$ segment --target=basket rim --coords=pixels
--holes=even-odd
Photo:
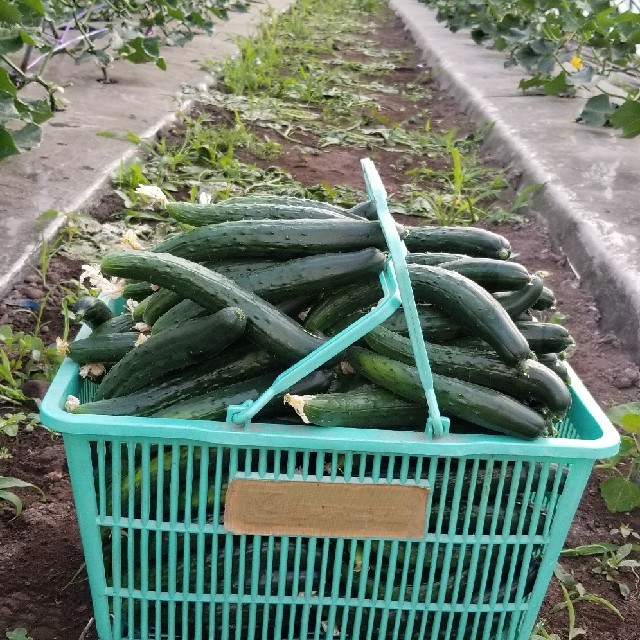
[[[310,425],[288,425],[269,423],[252,423],[244,427],[218,421],[81,414],[71,414],[64,409],[64,405],[79,376],[79,365],[67,358],[62,364],[41,404],[40,411],[41,420],[47,427],[66,435],[99,439],[139,441],[150,440],[186,444],[294,449],[337,452],[358,451],[366,453],[468,457],[473,456],[523,458],[588,459],[593,460],[610,457],[618,451],[620,443],[619,434],[571,368],[573,404],[569,412],[585,410],[591,420],[590,429],[596,428],[597,437],[589,439],[555,438],[541,438],[530,440],[501,435],[453,434],[431,439],[425,432],[339,427],[321,427]]]

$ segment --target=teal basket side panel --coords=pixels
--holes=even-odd
[[[549,580],[540,579],[542,567],[555,562],[560,549],[552,546],[559,536],[561,545],[572,517],[565,509],[583,489],[585,461],[518,460],[493,456],[469,458],[307,450],[276,447],[235,447],[166,441],[148,434],[123,439],[66,437],[74,452],[69,458],[79,514],[100,640],[127,638],[292,638],[392,639],[399,638],[465,640],[472,637],[520,640],[534,603],[541,601]],[[222,522],[227,484],[237,477],[306,481],[409,484],[428,481],[432,491],[427,507],[425,536],[419,541],[246,535],[228,534]]]

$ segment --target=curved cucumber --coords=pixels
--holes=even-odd
[[[409,253],[405,256],[407,264],[419,264],[437,266],[445,263],[452,262],[469,257],[463,254],[436,252],[429,252],[427,253]]]
[[[84,323],[94,330],[114,317],[114,315],[110,308],[100,299],[92,296],[87,295],[79,298],[73,306],[73,310],[77,321]]]
[[[136,342],[139,338],[140,334],[136,332],[92,335],[86,338],[73,341],[69,346],[69,357],[76,362],[80,364],[95,363],[113,363],[117,362],[134,349]]]
[[[126,283],[124,287],[122,296],[125,300],[132,299],[136,301],[140,301],[154,293],[151,283],[131,281]]]
[[[471,383],[433,373],[435,391],[439,406],[445,415],[450,414],[487,429],[508,435],[526,438],[535,438],[545,434],[549,425],[541,415],[517,401],[502,393]],[[416,368],[358,347],[351,347],[347,352],[347,360],[356,371],[373,382],[413,402],[426,403],[423,388]]]
[[[523,371],[506,365],[490,352],[451,346],[427,344],[427,350],[432,370],[436,373],[476,384],[499,391],[523,401],[537,400],[543,404],[557,417],[562,417],[571,406],[571,395],[565,383],[552,371],[535,360],[527,360]],[[411,365],[415,365],[411,340],[382,327],[377,327],[364,337],[369,347],[378,353]]]
[[[494,296],[512,318],[514,318],[533,307],[536,302],[539,298],[544,288],[542,279],[535,275],[533,275],[528,283],[516,291],[508,292],[497,292],[493,294]]]
[[[218,260],[228,257],[272,256],[280,258],[300,256],[331,252],[353,251],[367,247],[386,248],[386,242],[379,223],[336,218],[328,220],[304,220],[240,222],[230,222],[196,228],[169,238],[155,248],[154,252],[171,254],[197,262]]]
[[[409,271],[416,300],[423,302],[429,302],[452,318],[468,332],[479,336],[493,347],[504,362],[512,366],[516,366],[529,357],[529,345],[507,313],[494,297],[480,286],[460,274],[442,268],[422,265],[409,265]]]
[[[168,213],[179,222],[197,227],[233,221],[259,220],[332,219],[340,219],[344,217],[340,213],[324,207],[317,207],[310,201],[305,201],[305,204],[298,204],[279,202],[274,198],[273,202],[266,201],[262,202],[241,202],[237,198],[232,202],[227,200],[214,204],[202,204],[179,202],[170,203],[167,208]]]
[[[521,322],[517,322],[517,327],[527,341],[532,351],[542,353],[559,353],[572,346],[574,342],[566,328],[558,324],[541,322],[525,321]]]
[[[135,322],[143,322],[143,317],[147,307],[153,300],[153,294],[151,294],[138,303],[133,309],[132,316]]]
[[[270,386],[279,373],[274,371],[251,379],[193,397],[153,413],[152,416],[196,420],[224,420],[228,406],[234,404],[241,404],[247,400],[255,400]],[[312,373],[292,387],[302,393],[310,392],[316,389],[324,389],[328,387],[331,374],[324,370],[320,370]],[[283,402],[283,396],[275,398],[258,413],[255,419],[257,421],[270,415],[275,411],[279,410]]]
[[[134,330],[135,322],[130,313],[126,313],[114,317],[93,330],[91,336],[95,337],[99,335],[130,332]]]
[[[296,322],[262,299],[242,289],[231,280],[196,263],[168,254],[163,254],[137,251],[110,254],[103,259],[101,268],[104,273],[153,281],[190,299],[211,311],[215,311],[225,306],[237,306],[247,315],[249,335],[259,346],[289,362],[297,362],[320,345],[324,340],[306,331]],[[160,337],[167,332],[163,331],[153,337]]]
[[[361,309],[373,307],[383,296],[382,288],[378,277],[370,277],[349,284],[326,295],[315,305],[311,309],[305,320],[304,327],[310,331],[318,331],[323,332],[344,318]]]
[[[294,409],[304,423],[328,427],[395,428],[401,430],[424,426],[427,419],[427,412],[425,407],[410,402],[380,388],[344,393],[328,393],[313,395],[299,395],[288,393],[283,400]]]
[[[410,252],[443,252],[460,253],[465,255],[492,258],[505,260],[510,256],[511,248],[507,239],[500,235],[483,229],[468,227],[406,227],[405,243]]]
[[[220,352],[243,333],[246,323],[246,316],[240,309],[229,307],[213,315],[189,321],[176,328],[151,337],[120,360],[107,374],[98,388],[94,399],[98,400],[127,395],[148,386],[172,371],[188,367]]]
[[[479,284],[488,291],[499,291],[519,289],[527,284],[530,280],[530,275],[525,267],[517,263],[503,260],[498,260],[487,258],[474,258],[466,257],[456,261],[448,261],[440,266],[445,269],[454,271]]]
[[[177,304],[183,299],[180,295],[170,290],[164,289],[160,289],[151,295],[149,300],[143,312],[143,320],[149,327],[153,326],[157,319]]]
[[[418,304],[416,306],[424,339],[428,341],[440,342],[450,340],[464,332],[462,326],[445,315],[432,305]],[[401,307],[389,318],[381,325],[389,330],[408,336],[409,332],[404,311]]]
[[[536,303],[532,305],[532,308],[538,310],[546,310],[554,308],[556,305],[556,299],[554,294],[552,290],[545,286],[542,291]]]
[[[538,362],[542,365],[547,367],[551,370],[568,385],[571,385],[571,378],[565,362],[561,359],[560,359],[556,353],[537,353]]]
[[[187,370],[173,372],[157,381],[150,386],[128,395],[89,402],[81,405],[73,412],[84,414],[147,416],[167,406],[178,403],[186,398],[200,394],[203,389],[211,390],[237,383],[264,373],[274,367],[274,358],[264,351],[256,351],[249,345],[234,345],[211,359]]]

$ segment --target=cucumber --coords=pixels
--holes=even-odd
[[[81,296],[72,307],[75,314],[76,320],[88,325],[91,329],[95,329],[101,325],[114,317],[114,314],[108,306],[100,299],[92,296]]]
[[[494,296],[511,317],[514,318],[533,307],[540,296],[544,288],[542,279],[535,275],[533,275],[528,283],[516,291],[504,292],[497,292],[493,294]]]
[[[143,312],[143,321],[151,328],[156,320],[182,300],[182,296],[170,290],[165,289],[161,289],[151,295],[149,301],[146,305]]]
[[[507,313],[494,297],[477,284],[458,273],[438,267],[422,265],[409,265],[409,271],[416,300],[420,302],[429,302],[452,318],[468,332],[476,334],[492,346],[503,361],[511,366],[515,366],[528,359],[530,350],[529,345]]]
[[[565,362],[557,356],[559,355],[555,353],[537,353],[537,357],[540,364],[550,369],[561,379],[568,385],[571,385],[571,378]]]
[[[134,393],[109,399],[93,401],[81,405],[73,412],[81,414],[124,415],[146,416],[165,407],[201,393],[203,389],[211,390],[237,383],[259,375],[275,367],[274,358],[264,351],[255,351],[252,345],[233,345],[210,360],[188,369],[170,373],[153,384]]]
[[[377,277],[368,277],[349,284],[326,295],[315,305],[311,309],[305,320],[304,325],[307,330],[315,332],[322,332],[334,325],[339,321],[361,309],[369,308],[378,303],[383,296],[381,284]]]
[[[371,247],[386,249],[386,242],[379,223],[336,218],[328,220],[299,220],[258,222],[230,222],[200,227],[171,237],[155,247],[154,252],[171,254],[197,262],[220,260],[227,257],[274,256],[281,259],[321,253],[351,251]]]
[[[135,322],[143,322],[143,318],[146,308],[153,298],[153,294],[148,296],[138,303],[134,308],[132,312],[132,316]]]
[[[344,426],[342,427],[392,428],[403,430],[426,425],[427,412],[425,407],[407,401],[394,394],[379,388],[343,393],[326,393],[314,395],[299,395],[288,393],[283,401],[292,407],[300,417],[304,423],[327,427]]]
[[[550,309],[555,308],[556,304],[556,299],[554,294],[552,290],[545,286],[542,291],[536,303],[532,305],[532,308],[538,310],[546,310]]]
[[[545,435],[550,424],[541,415],[517,401],[502,393],[473,384],[433,373],[435,391],[440,408],[444,415],[452,415],[484,428],[511,436],[531,439]],[[358,347],[350,347],[347,352],[347,360],[356,371],[376,384],[413,402],[425,403],[423,388],[416,368]]]
[[[463,328],[456,322],[439,311],[431,305],[419,304],[416,307],[424,339],[427,341],[440,342],[450,340],[463,333]],[[390,318],[383,322],[383,326],[389,330],[408,336],[409,333],[405,313],[401,306]]]
[[[101,265],[103,273],[125,277],[133,277],[153,281],[194,301],[211,311],[216,311],[221,307],[233,305],[243,309],[249,323],[248,336],[260,346],[287,362],[297,362],[319,346],[324,340],[306,331],[296,322],[262,299],[238,287],[236,283],[202,266],[172,255],[141,251],[112,253],[104,258]],[[159,337],[167,332],[163,331],[154,337]]]
[[[539,353],[559,353],[574,345],[574,342],[566,328],[561,325],[553,323],[537,322],[530,321],[528,322],[518,322],[517,327],[527,341],[532,351]]]
[[[376,204],[371,200],[367,200],[359,203],[348,209],[346,213],[351,216],[373,220],[378,220]]]
[[[556,419],[562,418],[571,405],[571,395],[564,381],[547,368],[534,360],[527,360],[522,371],[504,364],[493,353],[459,347],[428,344],[427,350],[432,370],[436,373],[476,384],[502,392],[524,402],[535,400],[539,401],[551,411]],[[415,366],[412,344],[409,339],[379,326],[364,337],[369,347],[380,354]]]
[[[140,301],[154,293],[151,283],[132,281],[126,283],[124,287],[122,296],[125,300],[132,299],[136,301]]]
[[[201,204],[181,202],[170,203],[167,208],[168,213],[178,222],[196,227],[215,224],[252,220],[262,221],[267,220],[324,219],[340,219],[344,217],[340,212],[324,207],[317,206],[311,201],[307,201],[303,204],[282,202],[275,198],[271,201],[259,202],[255,201],[243,202],[239,199],[225,200],[215,204]]]
[[[494,291],[513,290],[520,289],[530,281],[530,275],[525,267],[517,263],[504,260],[498,260],[487,258],[476,258],[466,257],[459,260],[447,262],[441,265],[443,269],[454,271],[481,285],[485,289],[490,292]]]
[[[469,257],[463,254],[436,252],[429,252],[427,253],[408,253],[405,257],[407,264],[419,264],[437,266],[446,263],[455,261]]]
[[[505,260],[510,256],[511,248],[507,239],[502,236],[486,230],[472,227],[406,227],[405,244],[410,252],[443,252],[460,253],[465,255]]]
[[[133,350],[140,335],[137,331],[121,333],[93,335],[83,339],[73,341],[69,346],[69,357],[76,362],[80,364],[95,363],[116,363]]]
[[[125,313],[108,320],[92,331],[91,337],[107,334],[113,334],[129,332],[134,330],[135,321],[130,313]]]
[[[98,400],[127,395],[145,387],[174,370],[191,366],[220,352],[243,333],[246,323],[246,316],[240,309],[229,307],[213,315],[189,321],[176,328],[151,337],[145,342],[122,358],[107,374],[98,388],[94,400]]]

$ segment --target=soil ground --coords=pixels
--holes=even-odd
[[[92,616],[90,600],[62,439],[40,428],[17,439],[1,439],[0,444],[10,448],[13,458],[0,461],[0,475],[16,476],[39,485],[46,493],[46,501],[30,491],[20,491],[26,505],[23,514],[16,519],[9,508],[0,505],[0,633],[23,626],[35,640],[95,640],[95,630],[85,630]],[[533,271],[547,271],[546,283],[555,291],[559,311],[566,315],[564,322],[579,346],[570,363],[602,407],[640,399],[640,390],[635,383],[640,377],[639,369],[623,353],[615,336],[599,333],[599,313],[587,291],[582,289],[565,257],[558,252],[539,221],[529,220],[487,226],[510,239],[516,259]],[[623,613],[624,621],[596,604],[577,604],[577,625],[585,630],[586,637],[601,640],[632,640],[640,637],[640,608],[638,604],[638,580],[630,573],[631,594],[626,600],[621,597],[616,585],[593,573],[594,562],[591,558],[578,560],[563,559],[564,568],[571,570],[589,593],[596,593],[610,600]],[[416,106],[429,108],[433,127],[471,132],[473,128],[448,95],[441,93],[421,67],[418,52],[398,21],[388,14],[371,36],[389,48],[405,51],[406,63],[384,80],[401,88],[408,82],[426,82],[431,98]],[[317,154],[303,154],[297,145],[284,142],[278,164],[305,185],[321,181],[362,189],[359,161],[364,151],[356,147],[334,147]],[[602,472],[596,472],[589,482],[567,541],[568,547],[611,539],[610,531],[623,522],[640,531],[640,514],[610,514],[597,491]],[[42,287],[35,272],[25,283],[18,283],[2,306],[0,323],[26,329],[31,322],[25,314],[17,314],[11,302],[28,296],[27,288]],[[555,580],[549,590],[540,617],[548,619],[547,628],[555,631],[564,639],[567,635],[566,611],[550,615],[550,609],[563,598]],[[371,152],[388,191],[394,193],[403,177],[398,168],[398,154]],[[79,263],[63,258],[54,258],[50,271],[54,285],[79,275]],[[379,96],[392,120],[405,121],[415,107],[396,96]],[[117,197],[107,193],[91,212],[101,222],[117,217],[122,207]],[[62,332],[58,295],[52,299],[44,319],[51,340]],[[403,218],[403,224],[419,224],[418,218]],[[179,127],[169,134],[180,135]]]

